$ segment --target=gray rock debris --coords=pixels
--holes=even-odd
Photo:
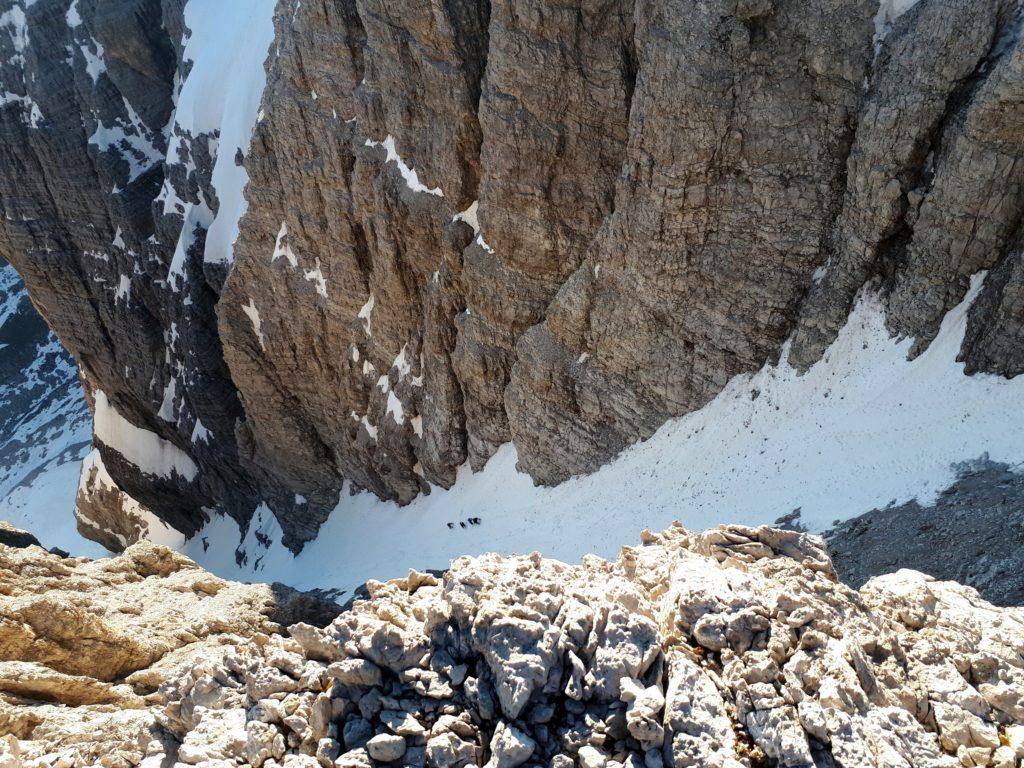
[[[975,588],[987,600],[997,605],[1018,606],[1024,604],[1024,475],[1005,465],[983,459],[962,465],[957,481],[942,492],[933,504],[923,505],[916,501],[874,510],[840,523],[824,535],[836,569],[843,581],[858,589],[871,577],[902,568],[918,570],[942,580],[953,580]]]
[[[696,535],[677,525],[660,534],[645,533],[642,547],[625,547],[614,563],[590,556],[577,566],[531,556],[459,558],[440,581],[414,572],[408,578],[367,584],[369,595],[323,629],[297,624],[288,636],[251,631],[188,657],[125,721],[118,731],[117,766],[205,766],[396,768],[537,768],[813,767],[884,768],[1022,767],[1024,761],[1024,610],[988,605],[970,588],[907,570],[870,580],[857,592],[839,582],[820,539],[798,532],[728,526]],[[28,721],[32,711],[15,701],[5,706],[20,735],[0,743],[4,766],[87,766],[92,752],[80,749],[49,726]],[[62,734],[95,726],[63,714]]]

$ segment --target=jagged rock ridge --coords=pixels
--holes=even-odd
[[[62,561],[36,547],[18,551],[0,546],[6,592],[0,606],[7,623],[29,621],[43,641],[33,646],[0,645],[1,665],[30,670],[18,678],[3,676],[0,712],[9,734],[0,744],[0,758],[8,766],[216,766],[370,768],[374,766],[650,768],[657,766],[901,768],[972,766],[1019,768],[1024,760],[1024,616],[1019,608],[994,608],[969,588],[906,571],[871,580],[857,592],[840,584],[819,538],[796,532],[729,526],[694,535],[678,527],[644,537],[642,547],[626,547],[614,563],[594,557],[574,566],[531,556],[460,558],[441,578],[412,571],[405,579],[367,584],[369,595],[322,629],[300,622],[284,633],[266,621],[260,588],[224,583],[161,548],[139,543],[108,564]],[[128,627],[186,598],[194,607],[164,615],[159,637],[169,641],[162,657],[130,634],[96,632],[109,653],[38,657],[37,648],[60,647],[54,623],[42,623],[27,606],[66,597],[37,595],[42,582],[60,570],[109,578],[82,582],[83,594],[127,602],[143,588],[156,602],[137,618],[105,610],[97,600],[71,610],[63,626]],[[232,595],[249,596],[232,614],[221,612]]]
[[[76,358],[97,412],[97,446],[106,478],[132,501],[106,501],[106,483],[79,507],[94,537],[134,539],[141,526],[120,511],[135,504],[191,535],[215,508],[245,524],[260,501],[270,505],[293,549],[312,537],[347,483],[405,503],[434,484],[449,486],[463,462],[479,468],[503,442],[514,441],[522,468],[545,484],[595,469],[621,449],[710,400],[733,377],[774,359],[791,336],[790,361],[805,368],[821,357],[865,284],[882,291],[891,330],[925,347],[978,271],[989,270],[961,351],[967,371],[1015,376],[1024,370],[1020,238],[1023,58],[1018,5],[1010,0],[922,0],[894,19],[869,0],[717,0],[697,6],[672,0],[554,4],[546,1],[405,3],[400,14],[380,0],[278,1],[221,5],[212,18],[195,0],[4,0],[0,74],[4,87],[0,195],[6,215],[0,247],[24,276],[36,303]],[[272,37],[265,78],[237,79],[239,104],[260,105],[251,141],[226,114],[198,118],[212,50],[247,50]],[[235,244],[232,218],[242,210],[238,163],[249,177]]]

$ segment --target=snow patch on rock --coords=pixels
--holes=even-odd
[[[386,161],[395,163],[407,185],[412,191],[425,193],[440,197],[445,197],[440,187],[429,188],[420,181],[417,172],[403,161],[397,151],[393,136],[388,135],[383,142],[377,142],[367,139],[364,145],[372,147],[384,147],[387,153]]]
[[[273,41],[274,0],[190,0],[185,8],[185,25],[191,32],[185,44],[184,59],[192,64],[178,95],[172,124],[174,134],[185,134],[195,137],[205,133],[218,135],[212,179],[219,203],[217,215],[209,225],[205,246],[205,261],[212,263],[230,263],[233,259],[233,245],[238,235],[238,224],[248,205],[243,194],[248,178],[244,168],[235,164],[236,152],[248,152],[265,83],[264,63]]]
[[[921,0],[880,0],[879,7],[874,19],[875,34],[874,41],[877,50],[897,19],[916,5]]]
[[[288,227],[286,222],[282,222],[280,229],[276,238],[274,252],[271,259],[272,263],[283,257],[287,260],[291,267],[295,268],[298,264],[297,258],[292,250],[288,236]]]
[[[372,335],[372,314],[375,302],[374,295],[371,293],[366,303],[362,306],[356,317],[361,320],[363,325],[364,330],[367,336]]]
[[[261,349],[265,349],[265,341],[262,329],[262,321],[258,310],[255,305],[254,300],[250,297],[249,305],[241,305],[242,310],[250,320],[254,333],[257,338],[260,345]]]
[[[167,478],[178,476],[188,481],[194,480],[199,470],[189,455],[173,444],[150,431],[136,426],[123,417],[110,402],[103,391],[95,390],[94,432],[97,440],[119,453],[145,473]]]
[[[130,541],[121,533],[107,530],[103,532],[120,540],[122,547],[126,547],[142,539],[174,549],[181,549],[185,543],[185,536],[161,520],[151,511],[136,500],[122,491],[109,474],[98,449],[93,449],[82,462],[82,469],[78,487],[79,496],[88,499],[98,488],[118,493],[122,510],[127,522],[135,526],[136,532]],[[95,526],[96,522],[82,516],[82,507],[80,504],[74,515],[86,526]]]

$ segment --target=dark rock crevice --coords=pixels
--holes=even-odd
[[[1019,233],[1013,245],[987,277],[982,289],[970,310],[966,332],[958,360],[965,363],[965,373],[971,375],[978,373],[994,373],[1010,378],[1024,373],[1024,348],[1020,343],[1024,328],[1024,249]]]

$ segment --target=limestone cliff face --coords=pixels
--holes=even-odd
[[[478,468],[505,442],[514,441],[522,468],[543,484],[594,470],[626,446],[714,397],[730,378],[777,358],[789,338],[791,363],[805,369],[821,357],[867,283],[883,291],[892,333],[915,338],[915,355],[932,340],[946,311],[964,298],[971,274],[989,270],[960,353],[968,371],[1016,375],[1024,371],[1024,281],[1019,228],[1024,199],[1024,52],[1013,0],[922,0],[897,18],[871,0],[583,0],[555,3],[544,0],[408,0],[399,10],[381,0],[261,1],[211,22],[203,0],[2,0],[0,200],[6,213],[0,247],[23,276],[43,314],[78,360],[89,393],[97,392],[97,444],[108,474],[127,495],[189,534],[214,507],[244,522],[261,500],[275,512],[292,548],[311,538],[347,483],[405,503],[435,484],[449,486],[466,460]],[[238,85],[215,120],[195,120],[197,88],[212,52],[239,40],[240,52],[270,41],[255,127],[237,142]],[[247,207],[241,203],[237,163],[245,166]]]

